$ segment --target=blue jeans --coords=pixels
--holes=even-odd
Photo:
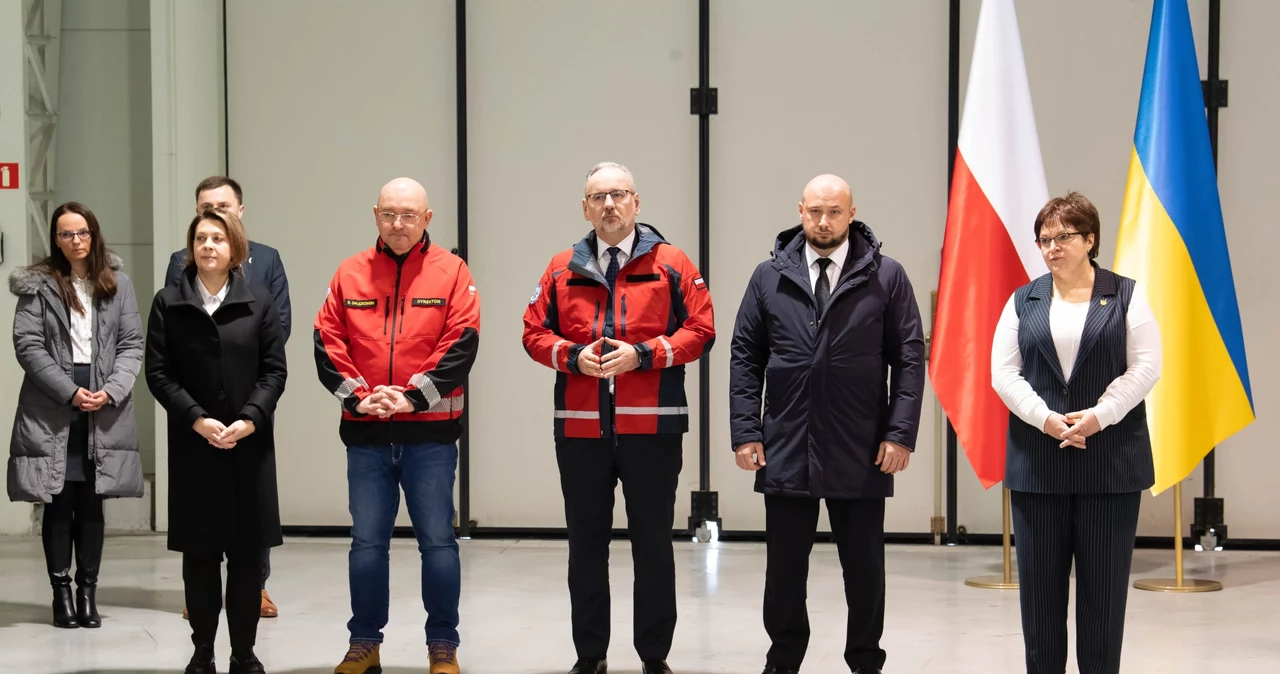
[[[427,643],[460,644],[457,629],[461,579],[459,551],[453,531],[453,486],[458,453],[455,445],[430,443],[411,445],[350,446],[347,450],[350,513],[353,521],[351,549],[349,555],[349,579],[352,613],[348,626],[351,642],[382,643],[389,607],[389,547],[402,486],[421,558],[421,585],[423,605],[428,617],[425,627]]]

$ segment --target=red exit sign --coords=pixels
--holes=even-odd
[[[19,189],[19,163],[14,162],[12,163],[0,163],[0,189]]]

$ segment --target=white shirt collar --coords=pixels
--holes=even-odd
[[[847,237],[834,251],[827,256],[834,264],[838,275],[843,266],[843,264],[847,259],[849,247],[849,240]],[[816,252],[813,247],[806,242],[805,249],[806,259],[808,267],[813,267],[819,258],[823,257]]]
[[[196,285],[202,299],[203,303],[207,305],[211,303],[215,300],[217,304],[221,304],[224,300],[227,294],[229,286],[229,277],[222,287],[216,294],[209,293],[204,284],[197,275],[196,281]]]
[[[618,261],[620,266],[624,264],[629,258],[634,245],[636,234],[634,226],[632,230],[617,246],[620,250],[618,257]],[[607,270],[609,264],[610,258],[608,251],[609,246],[604,241],[597,239],[597,245],[598,261],[601,271]]]

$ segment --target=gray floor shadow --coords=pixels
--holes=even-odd
[[[101,612],[106,612],[110,607],[115,606],[138,609],[147,609],[180,614],[185,606],[184,590],[178,589],[159,589],[136,587],[112,586],[99,586],[97,593],[97,602]]]
[[[7,602],[0,602],[0,628],[13,627],[20,624],[36,624],[47,625],[53,628],[52,622],[53,617],[51,604],[41,605]]]

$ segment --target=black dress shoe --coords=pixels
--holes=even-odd
[[[606,674],[607,670],[607,661],[603,659],[597,660],[579,658],[568,674]]]
[[[212,645],[205,645],[197,647],[189,663],[185,669],[183,674],[216,674],[216,669],[214,663],[214,650]]]
[[[869,665],[864,665],[855,671],[853,674],[882,674],[882,670]]]
[[[763,671],[763,674],[799,674],[799,669],[790,669],[777,666],[778,665],[768,664]]]
[[[262,663],[253,655],[239,660],[234,654],[230,659],[229,674],[265,674],[265,669]]]
[[[667,665],[664,661],[648,661],[643,663],[642,674],[672,674],[672,670]]]

